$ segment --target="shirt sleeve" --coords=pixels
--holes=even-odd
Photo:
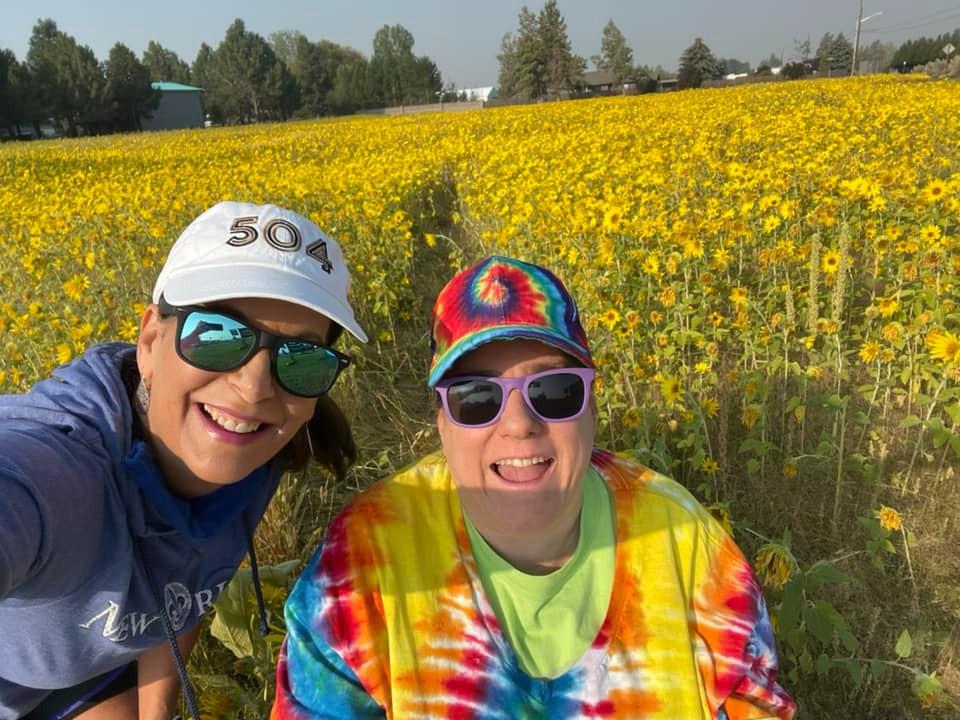
[[[692,622],[697,644],[697,657],[711,707],[720,720],[754,720],[767,719],[790,720],[796,712],[796,705],[788,693],[777,683],[778,663],[773,634],[761,587],[751,567],[731,538],[704,512],[704,539],[697,550],[698,584],[693,597]]]
[[[344,616],[337,604],[326,601],[325,575],[317,569],[324,556],[319,551],[301,576],[285,605],[287,636],[281,649],[276,676],[276,699],[270,716],[271,720],[378,720],[386,717],[385,711],[365,689],[354,671],[326,638],[337,635],[337,627],[351,620]]]

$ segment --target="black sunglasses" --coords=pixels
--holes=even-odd
[[[171,305],[162,296],[158,305],[161,317],[177,316],[177,328],[175,346],[178,356],[190,365],[203,370],[217,372],[228,372],[243,366],[262,348],[269,348],[272,374],[280,386],[289,393],[304,397],[318,397],[329,391],[338,376],[351,362],[350,357],[320,343],[306,339],[277,336],[223,311],[194,306],[179,307]]]

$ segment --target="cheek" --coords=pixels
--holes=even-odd
[[[313,417],[317,404],[317,400],[312,398],[295,398],[287,404],[288,425],[292,426],[298,429]]]

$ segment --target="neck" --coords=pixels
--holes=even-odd
[[[477,530],[498,555],[516,569],[529,575],[545,575],[556,571],[569,561],[576,551],[579,542],[581,501],[569,513],[546,528],[540,528],[525,534],[506,533],[490,528],[486,529],[475,525]]]

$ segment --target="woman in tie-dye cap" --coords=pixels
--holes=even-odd
[[[594,447],[596,408],[591,388],[596,371],[575,303],[558,278],[546,269],[510,258],[491,257],[457,274],[438,295],[432,318],[432,359],[427,383],[435,392],[442,450],[364,492],[340,514],[286,603],[288,635],[279,663],[274,720],[318,718],[663,718],[791,718],[795,703],[776,682],[777,661],[770,624],[759,583],[737,545],[683,487],[631,460]]]

